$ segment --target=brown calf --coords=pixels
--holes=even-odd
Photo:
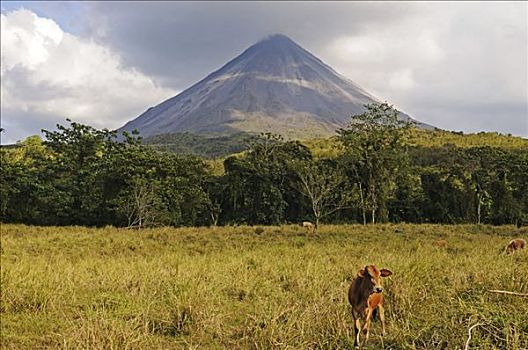
[[[434,242],[433,245],[434,246],[438,248],[447,248],[448,244],[447,240],[438,240]]]
[[[518,250],[524,249],[526,246],[526,242],[524,239],[518,238],[510,241],[508,245],[505,248],[505,252],[508,254],[512,253]]]
[[[349,301],[352,307],[352,314],[354,321],[355,338],[354,345],[356,348],[360,342],[360,330],[361,328],[360,319],[364,320],[363,332],[366,338],[361,342],[361,346],[368,340],[370,323],[376,309],[379,311],[379,318],[381,322],[382,330],[382,334],[385,335],[385,326],[382,289],[380,282],[381,278],[389,276],[393,273],[386,269],[379,270],[373,265],[369,265],[358,272],[357,277],[353,280],[349,289],[348,296]]]

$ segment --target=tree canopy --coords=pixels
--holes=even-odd
[[[528,220],[528,147],[523,147],[521,142],[515,147],[500,147],[483,144],[463,146],[435,141],[430,147],[417,143],[412,134],[420,132],[399,121],[397,110],[386,104],[367,106],[365,113],[351,117],[350,126],[339,131],[337,138],[330,140],[334,145],[331,152],[321,152],[316,143],[285,140],[276,135],[267,134],[249,139],[245,151],[225,158],[222,172],[210,166],[211,162],[193,155],[178,155],[145,145],[137,133],[120,135],[108,130],[97,130],[89,126],[69,121],[67,126],[59,125],[55,131],[44,131],[45,140],[32,136],[13,147],[1,147],[0,207],[1,221],[43,225],[71,225],[140,227],[166,225],[178,226],[244,224],[269,224],[298,223],[305,220],[319,222],[403,222],[525,224]]]

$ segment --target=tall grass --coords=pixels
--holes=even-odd
[[[417,225],[323,226],[315,236],[295,226],[263,227],[263,232],[252,227],[157,229],[137,231],[113,228],[95,229],[80,227],[35,227],[19,225],[1,225],[1,345],[2,349],[62,348],[71,349],[351,349],[353,342],[352,320],[346,296],[348,286],[358,269],[369,263],[392,270],[394,275],[385,279],[387,336],[381,339],[379,324],[375,321],[368,349],[460,349],[464,347],[469,326],[480,323],[473,331],[469,349],[528,349],[528,299],[520,297],[488,293],[489,288],[528,293],[528,251],[508,256],[499,254],[511,237],[528,234],[509,227]],[[447,248],[437,248],[432,244],[437,238],[449,241]]]

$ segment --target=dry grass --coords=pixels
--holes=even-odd
[[[158,229],[139,231],[112,228],[94,229],[79,227],[35,227],[19,225],[2,225],[1,234],[1,349],[35,349],[39,348],[92,349],[343,349],[352,348],[352,322],[346,298],[348,285],[358,269],[368,263],[391,269],[395,274],[385,280],[387,308],[388,335],[382,340],[378,322],[374,323],[372,336],[368,349],[464,349],[470,325],[482,323],[473,330],[469,349],[528,349],[528,299],[520,297],[488,293],[489,288],[528,293],[528,251],[508,256],[499,253],[511,238],[528,234],[510,227],[417,225],[323,226],[314,237],[297,226],[265,227],[259,235],[253,227]],[[436,247],[433,243],[440,239],[448,240],[448,247]]]

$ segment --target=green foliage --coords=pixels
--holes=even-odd
[[[230,157],[225,160],[224,165],[226,174],[223,180],[225,185],[224,190],[226,200],[222,204],[224,215],[224,222],[239,222],[251,224],[277,224],[285,221],[287,205],[286,199],[296,196],[292,193],[293,172],[289,165],[290,161],[297,159],[305,159],[310,157],[309,151],[298,142],[283,142],[281,138],[275,135],[267,134],[258,139],[252,146],[248,153],[242,157]]]
[[[31,223],[50,224],[49,216],[49,210],[58,204],[53,201],[54,188],[50,184],[51,173],[44,167],[53,161],[51,153],[45,147],[39,137],[30,137],[15,148],[8,149],[0,148],[1,162],[2,167],[0,192],[1,198],[1,215],[4,220],[8,217],[11,221]]]
[[[411,128],[408,135],[410,144],[419,147],[442,147],[448,145],[452,145],[461,148],[471,148],[485,146],[504,149],[528,149],[528,140],[524,138],[501,134],[496,132],[483,132],[467,134],[460,132],[437,130],[427,130]]]
[[[72,122],[67,126],[57,125],[57,131],[44,131],[47,141],[43,144],[32,138],[12,150],[2,150],[2,217],[4,222],[15,222],[63,225],[74,224],[101,226],[111,224],[120,226],[133,225],[185,225],[200,224],[208,199],[202,187],[202,183],[208,174],[207,166],[199,159],[160,153],[141,145],[141,139],[135,134],[131,135],[125,134],[123,142],[118,142],[115,133],[107,130],[100,131],[88,126]]]
[[[406,163],[406,156],[404,138],[408,125],[398,119],[399,112],[387,104],[367,105],[367,111],[362,114],[353,116],[349,127],[338,131],[340,141],[344,148],[343,157],[360,194],[363,222],[366,223],[367,211],[370,215],[371,222],[375,223],[377,219],[385,222],[388,218],[387,203],[395,186],[393,181]]]
[[[524,138],[501,134],[494,132],[483,132],[470,134],[466,134],[459,132],[454,132],[438,130],[426,130],[414,128],[409,128],[406,133],[406,142],[410,147],[435,149],[453,146],[459,148],[471,148],[487,146],[507,150],[523,150],[528,151],[528,140]],[[338,137],[331,137],[323,139],[318,138],[302,141],[311,151],[315,158],[332,158],[341,155],[343,151],[342,145]]]
[[[191,155],[203,157],[207,159],[213,159],[223,157],[249,149],[250,143],[258,137],[247,133],[239,133],[231,135],[210,137],[197,134],[187,133],[172,133],[168,134],[155,135],[144,139],[144,144],[148,145],[158,150],[183,155]]]
[[[0,213],[2,222],[48,225],[127,226],[197,226],[201,225],[297,223],[306,220],[329,223],[348,222],[386,222],[516,224],[523,227],[528,221],[528,148],[521,146],[527,142],[492,134],[478,134],[482,141],[495,140],[494,146],[482,145],[473,148],[474,140],[466,142],[463,135],[454,135],[457,145],[440,143],[445,132],[431,133],[414,130],[398,124],[396,111],[386,104],[369,106],[366,112],[353,118],[350,128],[341,131],[339,137],[327,140],[329,147],[317,141],[306,145],[297,141],[286,141],[277,135],[268,134],[252,137],[245,151],[221,160],[208,160],[158,151],[144,144],[138,134],[118,136],[113,132],[75,123],[58,127],[56,131],[45,131],[46,141],[34,136],[12,147],[0,147],[2,171],[0,175]],[[434,141],[434,148],[422,145],[431,134]]]
[[[528,174],[527,158],[528,154],[522,150],[515,149],[511,150],[489,147],[459,148],[450,145],[445,147],[435,148],[415,148],[411,150],[411,157],[414,162],[415,173],[420,174],[423,197],[421,205],[422,211],[422,218],[431,222],[446,222],[450,223],[471,222],[483,222],[497,224],[514,223],[521,225],[525,223]]]

